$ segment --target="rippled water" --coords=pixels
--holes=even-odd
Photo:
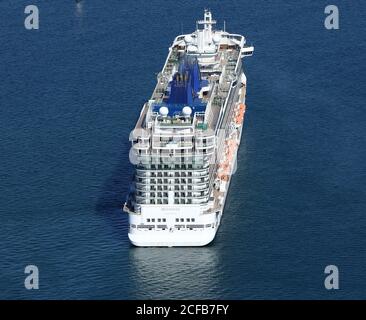
[[[40,30],[28,31],[23,28],[25,1],[0,1],[0,59],[3,78],[0,87],[0,298],[100,299],[173,298],[253,299],[312,298],[366,298],[365,184],[366,180],[365,153],[365,6],[361,1],[337,1],[341,13],[340,31],[327,31],[323,25],[325,1],[311,1],[291,5],[283,1],[123,1],[111,0],[106,2],[84,0],[79,7],[72,1],[31,1],[40,8]],[[192,31],[207,4],[220,24],[226,19],[227,30],[245,35],[256,47],[255,55],[245,61],[248,83],[247,108],[244,137],[239,154],[239,168],[233,179],[222,225],[213,244],[204,248],[133,248],[127,241],[127,218],[120,210],[133,172],[128,160],[128,135],[138,117],[143,102],[150,96],[172,40],[178,33]],[[336,264],[340,271],[340,291],[331,292],[324,289],[324,266]],[[24,289],[24,266],[36,264],[40,271],[40,289],[32,292]]]

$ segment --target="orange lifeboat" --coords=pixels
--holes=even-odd
[[[242,124],[244,117],[245,110],[246,108],[245,104],[241,103],[239,105],[238,111],[235,117],[235,121],[238,125]]]

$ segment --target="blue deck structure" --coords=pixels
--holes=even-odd
[[[169,94],[167,98],[162,101],[162,103],[153,105],[153,111],[158,112],[161,106],[166,106],[169,110],[169,116],[173,116],[181,113],[183,107],[188,106],[192,108],[192,115],[196,112],[204,112],[207,104],[198,97],[199,90],[208,84],[208,80],[203,80],[202,81],[198,62],[196,57],[184,56],[180,62],[178,70],[174,75],[172,80],[169,84],[167,90]]]

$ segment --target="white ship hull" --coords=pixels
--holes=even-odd
[[[140,247],[184,247],[205,246],[209,244],[214,240],[218,227],[216,227],[211,230],[197,231],[176,231],[172,232],[166,231],[167,232],[156,231],[128,233],[129,239],[133,245]]]
[[[174,41],[162,71],[158,76],[158,83],[150,100],[144,105],[135,128],[130,137],[136,168],[136,172],[130,194],[123,208],[129,215],[129,240],[133,245],[141,247],[171,247],[206,246],[214,240],[220,225],[232,176],[236,169],[237,152],[241,140],[245,110],[246,78],[242,70],[241,58],[253,55],[254,47],[245,47],[246,40],[243,36],[222,31],[215,31],[211,28],[215,23],[209,11],[205,11],[204,20],[197,22],[204,27],[189,35],[180,35]]]

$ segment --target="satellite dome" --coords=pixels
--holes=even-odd
[[[221,35],[216,33],[213,37],[214,44],[215,43],[219,43],[221,39]]]
[[[183,106],[182,112],[184,116],[190,116],[192,112],[192,110],[189,106],[185,106],[184,108]]]
[[[193,53],[197,52],[198,50],[197,46],[193,45],[189,45],[187,48],[187,51]]]
[[[190,35],[185,35],[184,40],[186,43],[192,43],[193,41],[193,37]]]
[[[169,109],[167,107],[163,106],[159,108],[159,111],[160,115],[165,116],[167,116],[169,112]]]

